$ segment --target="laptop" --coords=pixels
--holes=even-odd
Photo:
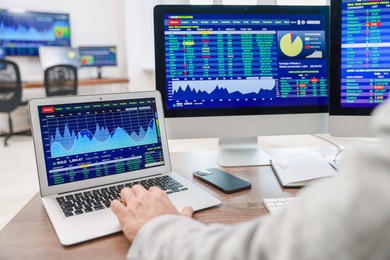
[[[70,245],[117,232],[121,230],[118,220],[110,208],[110,202],[119,196],[121,188],[140,184],[147,188],[151,186],[159,186],[166,192],[175,206],[179,211],[186,206],[192,206],[195,211],[219,205],[220,201],[189,181],[172,171],[165,128],[161,94],[157,91],[146,92],[75,96],[32,99],[29,103],[41,197],[45,208],[61,244]]]

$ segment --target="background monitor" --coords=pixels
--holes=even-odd
[[[117,50],[116,46],[84,46],[79,48],[80,62],[82,67],[98,67],[98,78],[102,78],[102,67],[109,66],[117,66]]]
[[[386,26],[390,24],[389,7],[388,2],[375,2],[368,0],[343,0],[331,2],[331,51],[330,104],[329,133],[336,136],[346,136],[369,137],[374,135],[370,128],[370,115],[373,109],[388,97],[390,78],[390,32]]]
[[[78,50],[77,48],[63,47],[52,47],[47,46],[43,47],[39,47],[39,56],[42,68],[44,70],[49,67],[56,65],[72,65],[79,69],[80,65],[80,62]]]
[[[269,158],[258,150],[257,136],[263,135],[327,133],[328,75],[327,71],[329,10],[327,6],[236,6],[216,5],[212,6],[178,5],[159,5],[154,8],[156,87],[162,94],[169,138],[191,138],[220,137],[219,163],[224,166],[269,164]]]
[[[60,13],[27,12],[15,12],[8,10],[0,9],[0,46],[4,47],[7,55],[26,56],[38,56],[38,48],[41,46],[71,46],[69,14]]]

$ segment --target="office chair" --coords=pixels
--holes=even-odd
[[[78,81],[77,68],[71,65],[56,65],[45,69],[44,74],[44,82],[46,94],[48,97],[51,96],[77,95]]]
[[[8,139],[14,134],[13,129],[13,124],[12,120],[11,113],[14,110],[19,106],[23,105],[27,105],[27,101],[22,102],[22,88],[20,72],[19,68],[17,64],[9,60],[1,59],[0,62],[0,113],[8,113],[9,133],[5,135],[4,146],[8,146]]]

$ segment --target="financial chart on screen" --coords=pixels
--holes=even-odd
[[[167,14],[164,18],[166,73],[166,85],[167,105],[168,109],[228,108],[265,106],[270,107],[327,105],[327,47],[325,31],[325,19],[324,15],[302,14],[268,14],[193,14],[183,15]]]
[[[381,103],[388,98],[390,77],[390,14],[389,16],[390,5],[390,1],[374,1],[364,0],[360,1],[352,0],[342,0],[341,51],[341,107],[350,108],[372,108]]]
[[[82,180],[137,170],[164,164],[161,144],[158,118],[154,99],[142,99],[117,102],[105,102],[50,106],[40,107],[40,114],[42,137],[44,147],[49,185],[53,185]]]
[[[0,9],[0,46],[4,47],[7,55],[15,55],[38,56],[38,48],[41,46],[70,46],[70,23],[68,14],[32,12],[12,12],[4,9]]]

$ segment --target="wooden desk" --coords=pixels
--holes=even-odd
[[[60,244],[43,207],[39,194],[37,194],[31,200],[4,228],[0,233],[0,259],[124,259],[130,245],[121,232],[69,247],[64,247]],[[212,223],[217,222],[230,224],[252,219],[256,217],[267,213],[261,202],[261,198],[284,196],[293,196],[297,193],[298,189],[282,189],[277,180],[270,166],[256,167],[248,167],[226,168],[225,170],[252,183],[252,189],[230,194],[225,194],[209,187],[197,180],[192,178],[192,171],[205,168],[218,167],[216,160],[217,151],[203,151],[201,152],[175,152],[171,154],[173,170],[191,180],[222,201],[222,205],[218,207],[201,211],[194,214],[194,218],[205,223]]]
[[[99,78],[96,78],[92,79],[79,79],[78,81],[78,85],[81,86],[98,85],[109,84],[113,84],[128,83],[130,79],[124,78],[105,78],[97,79]],[[33,81],[29,82],[24,82],[22,83],[22,87],[26,89],[33,88],[43,88],[44,86],[44,82],[40,81]]]

